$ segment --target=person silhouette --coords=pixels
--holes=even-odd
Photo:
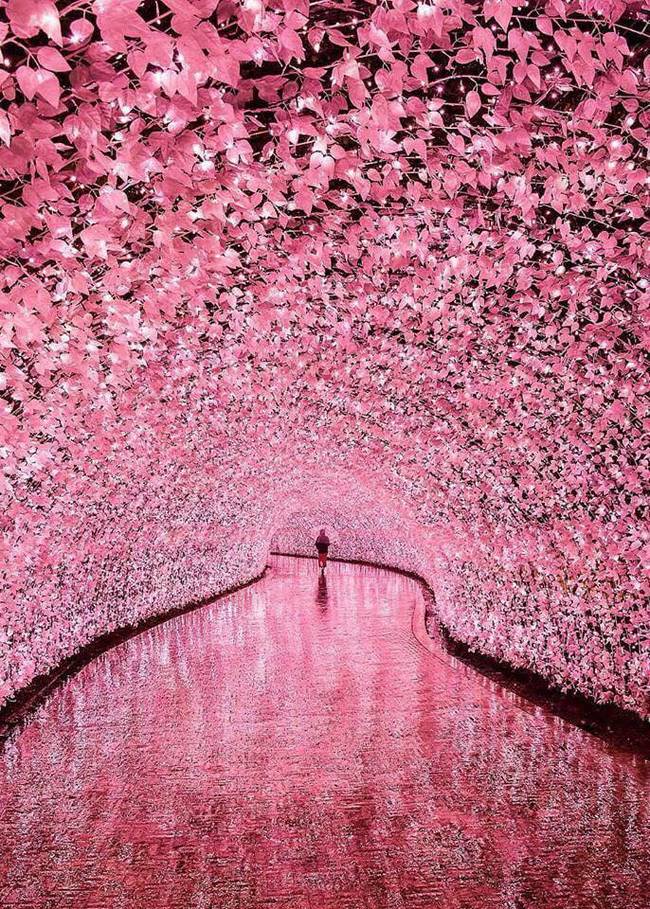
[[[327,564],[327,560],[330,541],[324,528],[322,528],[315,542],[315,546],[318,554],[318,564],[321,571],[325,570]]]

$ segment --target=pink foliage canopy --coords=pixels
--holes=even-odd
[[[385,0],[272,0],[0,0],[0,251],[3,258],[0,339],[0,461],[6,606],[0,619],[0,701],[96,633],[243,580],[262,564],[270,535],[314,484],[341,501],[362,487],[378,512],[387,495],[402,501],[420,531],[447,624],[472,644],[540,670],[557,683],[646,712],[648,616],[643,560],[647,547],[647,355],[649,232],[647,4],[620,0],[544,0],[513,5],[505,0]]]

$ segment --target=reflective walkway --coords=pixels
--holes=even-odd
[[[0,754],[0,907],[124,909],[308,909],[425,909],[635,909],[648,906],[650,791],[648,765],[531,706],[446,655],[429,655],[410,634],[411,613],[420,592],[416,583],[386,571],[332,564],[323,583],[312,562],[276,558],[266,578],[249,589],[144,633],[100,657],[54,693]]]

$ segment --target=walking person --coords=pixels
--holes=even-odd
[[[322,528],[315,542],[315,546],[318,553],[318,561],[319,567],[323,572],[326,567],[330,541],[324,528]]]

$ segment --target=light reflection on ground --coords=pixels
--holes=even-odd
[[[647,764],[531,706],[443,653],[437,660],[418,645],[410,633],[410,617],[420,590],[416,582],[379,569],[333,563],[320,579],[313,563],[276,557],[265,580],[206,608],[162,624],[105,654],[56,691],[0,755],[0,905],[8,907],[112,907],[344,909],[373,907],[534,909],[633,908],[646,906],[650,789]]]

